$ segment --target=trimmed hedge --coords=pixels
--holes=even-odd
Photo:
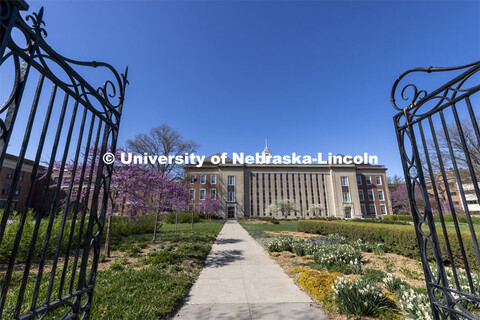
[[[389,221],[405,221],[412,222],[413,220],[411,215],[387,215],[382,218]],[[469,223],[465,214],[457,214],[457,218],[458,222],[463,223]],[[480,217],[477,215],[471,215],[472,223],[475,224],[480,224]],[[444,217],[444,221],[449,222],[453,222],[453,216],[450,214],[444,214],[443,217]],[[440,222],[440,218],[438,215],[434,217],[435,222]]]
[[[340,234],[353,241],[360,239],[365,241],[374,243],[381,242],[389,246],[393,252],[410,258],[419,259],[419,252],[415,230],[413,226],[378,224],[370,224],[358,222],[334,221],[319,221],[305,220],[298,222],[298,231],[302,232],[325,235],[332,234]],[[461,233],[466,254],[470,267],[478,269],[479,267],[477,262],[472,239],[469,232],[465,231]],[[463,267],[463,265],[459,243],[455,231],[447,231],[448,236],[453,257],[457,267]],[[437,229],[443,259],[448,265],[448,255],[446,247],[445,240],[441,231]],[[429,257],[433,257],[431,250],[429,250]],[[477,233],[477,239],[480,239],[480,233]]]

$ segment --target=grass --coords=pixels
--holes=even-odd
[[[269,224],[252,223],[247,220],[243,221],[239,221],[242,226],[246,231],[251,232],[256,232],[269,231],[274,232],[287,231],[291,231],[295,232],[299,230],[297,228],[298,222],[295,220],[280,220],[278,224]]]
[[[178,233],[174,233],[175,226],[164,224],[160,230],[156,242],[152,242],[152,234],[137,234],[124,237],[117,243],[111,246],[123,258],[109,259],[103,258],[104,262],[100,263],[97,278],[91,315],[91,319],[166,319],[170,318],[184,299],[203,267],[205,259],[217,235],[223,226],[223,221],[196,223],[192,232],[190,224],[178,224]],[[21,274],[16,271],[9,292],[9,296],[4,313],[5,319],[11,318],[17,293],[20,285]],[[28,283],[22,310],[26,312],[33,293],[35,275],[31,274],[31,279]],[[42,280],[40,299],[40,305],[48,286],[49,273],[46,273]],[[61,317],[66,307],[49,314],[49,319]],[[58,292],[58,280],[55,284],[54,293]],[[60,273],[58,269],[56,279],[60,277]],[[67,280],[71,278],[69,270]]]

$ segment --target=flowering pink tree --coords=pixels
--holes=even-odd
[[[409,202],[408,191],[406,185],[400,185],[396,190],[391,193],[391,198],[392,206],[394,214],[411,214],[410,201]],[[415,199],[417,206],[422,207],[424,206],[424,201],[420,189],[417,187],[415,187]]]
[[[212,199],[209,197],[207,197],[205,201],[203,203],[203,208],[206,215],[211,218],[213,216],[217,216],[221,206],[217,200],[216,199]]]
[[[105,254],[110,257],[110,247],[112,216],[120,213],[129,217],[142,214],[156,214],[154,233],[155,240],[158,227],[159,214],[168,214],[168,211],[181,210],[188,205],[188,192],[181,183],[173,181],[170,177],[151,167],[135,165],[125,165],[118,162],[114,163],[108,197],[107,229],[106,231]],[[95,185],[94,180],[99,169],[99,164],[102,159],[100,149],[89,148],[87,154],[83,153],[81,159],[85,160],[85,165],[79,161],[69,161],[63,167],[61,162],[56,162],[53,168],[52,177],[58,178],[58,182],[52,185],[53,188],[58,186],[67,193],[63,203],[66,210],[65,217],[73,203],[73,214],[75,219],[78,212],[78,204],[82,203],[87,206]],[[120,160],[120,153],[125,151],[117,148],[115,158]],[[107,167],[103,166],[103,174],[107,174]],[[103,189],[99,198],[103,198]]]

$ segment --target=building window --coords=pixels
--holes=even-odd
[[[366,176],[366,184],[368,185],[372,185],[372,183],[371,176]]]
[[[18,196],[20,193],[21,187],[20,186],[16,186],[14,193],[15,196]]]
[[[206,175],[200,175],[200,184],[206,184]]]
[[[363,216],[366,215],[366,208],[365,204],[361,204],[361,212]]]
[[[1,194],[3,195],[7,195],[8,193],[9,188],[9,184],[4,184],[4,186],[3,186]]]
[[[228,185],[230,186],[234,186],[235,184],[235,176],[228,176]]]
[[[21,171],[19,177],[19,181],[23,181],[24,177],[24,173],[25,172]]]
[[[386,215],[387,214],[386,209],[386,205],[382,204],[381,206],[380,204],[381,213],[382,215]]]
[[[215,200],[216,198],[216,189],[210,189],[210,199],[211,199]]]
[[[360,201],[364,201],[364,194],[363,190],[359,190],[359,199]]]
[[[350,195],[350,193],[348,192],[343,192],[343,201],[346,202],[351,202]]]
[[[211,175],[211,182],[209,183],[213,184],[216,184],[216,175]]]
[[[196,177],[195,175],[190,175],[190,183],[193,183],[191,184],[195,183]]]
[[[346,186],[350,185],[348,183],[348,177],[341,177],[341,184],[342,186]]]
[[[14,170],[12,169],[7,169],[6,179],[12,179]]]
[[[375,177],[376,179],[376,184],[378,185],[382,185],[381,178],[381,176],[377,176]]]
[[[193,205],[189,205],[188,210],[190,211],[188,212],[193,212],[194,210],[194,206]]]
[[[205,193],[206,195],[205,189],[200,189],[199,196],[199,200],[205,200]]]
[[[360,176],[356,176],[357,181],[357,185],[362,185],[362,177]]]
[[[372,215],[376,215],[376,208],[374,204],[371,204],[370,207],[370,214]]]
[[[235,200],[235,192],[229,191],[228,194],[228,202],[234,202]]]
[[[6,205],[6,200],[0,200],[0,209],[4,209]]]
[[[374,201],[374,195],[372,190],[368,190],[367,192],[368,196],[368,200],[370,201]]]
[[[190,200],[194,200],[195,198],[195,190],[194,189],[190,189]]]
[[[384,198],[384,194],[383,190],[378,190],[378,197],[380,201],[384,201],[385,200]]]

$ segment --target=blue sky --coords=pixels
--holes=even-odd
[[[44,5],[48,43],[65,56],[79,60],[107,61],[120,70],[129,65],[129,79],[119,141],[122,146],[127,139],[165,122],[180,131],[184,137],[194,139],[201,145],[199,153],[207,155],[218,152],[243,152],[251,154],[262,150],[266,137],[273,154],[288,154],[292,152],[303,154],[329,153],[360,154],[367,152],[378,155],[380,162],[389,168],[388,174],[402,174],[392,119],[395,112],[390,103],[390,90],[395,79],[406,69],[422,66],[450,66],[466,64],[480,59],[480,1],[66,1],[30,1],[30,11],[37,11]]]

